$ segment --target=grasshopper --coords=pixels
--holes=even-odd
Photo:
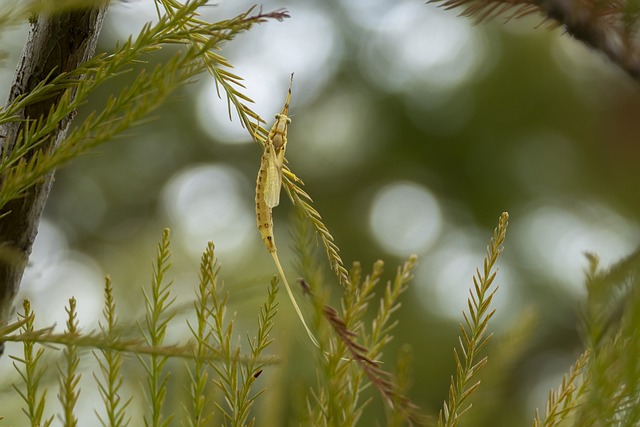
[[[256,183],[256,190],[255,201],[257,226],[265,246],[272,256],[295,310],[312,342],[319,348],[319,345],[306,323],[289,285],[278,258],[273,229],[273,222],[272,209],[279,205],[285,155],[287,144],[287,129],[292,120],[287,116],[290,102],[293,73],[291,78],[286,100],[281,112],[275,116],[275,121],[264,143],[264,151],[262,155]]]

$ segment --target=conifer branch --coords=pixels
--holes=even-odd
[[[417,406],[408,398],[402,394],[396,384],[392,381],[391,374],[381,369],[380,363],[374,360],[369,357],[370,351],[365,347],[355,342],[358,334],[348,329],[347,325],[339,316],[335,309],[327,305],[323,308],[325,316],[340,339],[347,349],[351,357],[361,368],[373,386],[376,388],[390,408],[401,413],[411,423],[423,424],[424,420]]]
[[[588,387],[576,418],[576,425],[637,425],[640,421],[640,336],[637,332],[640,324],[640,250],[637,250],[608,269],[600,269],[597,257],[589,255],[590,264],[587,275],[587,287],[588,295],[584,315],[584,328],[589,350],[589,362],[587,375]]]
[[[494,268],[503,248],[508,222],[508,216],[506,212],[501,215],[498,225],[488,246],[483,263],[483,271],[476,270],[476,274],[473,278],[473,284],[467,304],[469,312],[463,312],[465,323],[460,325],[461,334],[459,338],[461,357],[458,350],[454,348],[454,355],[456,363],[456,373],[451,379],[448,404],[446,400],[439,415],[438,426],[454,427],[458,425],[460,418],[471,406],[465,403],[469,397],[480,385],[479,381],[472,382],[478,373],[487,362],[487,357],[477,360],[480,352],[490,339],[492,334],[487,335],[488,323],[496,310],[491,308],[491,303],[497,289],[491,286],[497,274]]]
[[[101,360],[94,351],[102,378],[100,379],[94,372],[93,376],[97,383],[99,392],[105,405],[106,419],[104,419],[96,412],[98,418],[103,427],[125,427],[129,422],[125,412],[133,397],[130,397],[125,401],[121,393],[123,381],[122,369],[123,359],[121,353],[110,349],[103,349]],[[105,324],[100,324],[101,336],[111,343],[116,343],[122,339],[117,328],[117,316],[112,284],[109,276],[105,280],[105,297],[103,313]]]
[[[58,396],[63,410],[62,416],[59,416],[60,420],[65,427],[76,427],[78,423],[76,412],[77,403],[80,392],[78,385],[82,375],[77,372],[80,361],[77,347],[72,344],[65,348],[64,355],[66,370],[59,368],[60,391]],[[67,325],[65,333],[69,335],[74,336],[79,333],[75,298],[69,299],[69,307],[65,309],[68,316]]]
[[[229,119],[232,119],[232,104],[240,120],[241,125],[248,130],[250,135],[259,142],[264,141],[268,131],[259,124],[266,122],[247,105],[254,101],[240,91],[246,87],[242,84],[243,78],[229,71],[233,67],[223,56],[209,48],[212,41],[216,44],[230,40],[237,34],[250,29],[253,25],[265,22],[269,19],[280,21],[290,17],[287,11],[283,9],[265,13],[260,9],[257,14],[251,15],[257,6],[252,6],[245,12],[229,20],[221,21],[215,24],[213,35],[206,35],[199,31],[193,31],[209,24],[196,18],[187,22],[181,27],[186,38],[203,53],[202,57],[208,71],[215,79],[217,94],[221,95],[220,88],[221,86],[227,98]],[[170,16],[183,9],[183,5],[174,0],[161,0],[166,11]]]
[[[168,324],[172,317],[165,317],[165,313],[176,299],[171,297],[170,289],[173,282],[165,280],[165,276],[170,266],[170,230],[165,229],[160,243],[158,247],[156,260],[153,269],[153,274],[149,293],[144,292],[146,309],[146,320],[143,331],[148,345],[152,347],[157,347],[163,344]],[[169,425],[172,417],[165,417],[163,407],[166,397],[167,389],[168,373],[164,372],[164,367],[169,358],[165,356],[151,355],[149,363],[138,357],[147,374],[147,389],[150,401],[150,420],[145,416],[145,426],[150,427],[165,427]]]
[[[105,338],[101,332],[82,334],[75,336],[70,336],[64,333],[53,333],[54,326],[4,335],[0,335],[0,339],[7,342],[34,343],[65,346],[72,345],[83,348],[122,353],[151,356],[181,358],[189,361],[197,357],[193,354],[195,346],[192,341],[183,344],[148,346],[143,338],[124,338],[119,336],[118,339]],[[219,349],[210,347],[203,357],[210,362],[219,361],[221,358]],[[237,363],[243,364],[248,363],[252,360],[249,356],[239,355],[233,359]],[[274,357],[259,358],[260,363],[267,365],[278,363]],[[8,325],[12,327],[18,324],[24,327],[24,322],[20,318],[18,323]],[[119,327],[114,329],[118,331]]]
[[[320,214],[311,204],[313,202],[311,198],[301,187],[304,183],[292,173],[285,164],[283,167],[283,179],[284,187],[292,203],[300,210],[303,215],[311,224],[317,237],[319,237],[325,249],[331,270],[335,273],[338,278],[340,284],[344,287],[349,287],[349,275],[339,254],[340,250],[336,244],[333,237],[324,223]]]
[[[205,426],[214,414],[205,412],[207,404],[211,402],[211,390],[207,391],[209,375],[207,367],[211,365],[218,375],[212,381],[223,391],[228,409],[216,403],[232,426],[242,426],[246,425],[255,400],[264,390],[252,394],[252,387],[268,363],[262,354],[272,341],[270,337],[277,306],[277,278],[272,279],[267,300],[260,308],[257,337],[253,338],[247,337],[251,351],[249,355],[240,358],[240,348],[232,343],[233,336],[232,321],[225,329],[224,318],[226,306],[226,296],[220,298],[217,280],[219,265],[214,255],[214,244],[209,242],[201,260],[199,280],[195,305],[197,322],[195,327],[188,325],[196,340],[194,351],[195,368],[190,370],[191,382],[190,391],[192,402],[190,426]],[[214,365],[207,355],[213,350],[219,358]]]
[[[367,401],[362,402],[360,395],[368,384],[373,385],[391,410],[410,424],[424,425],[425,420],[417,406],[411,402],[393,380],[391,374],[383,370],[377,358],[381,356],[383,348],[391,341],[390,332],[397,322],[390,322],[391,316],[399,307],[398,298],[405,291],[418,258],[413,256],[399,268],[394,281],[387,283],[384,296],[380,300],[378,311],[369,331],[362,321],[376,286],[379,282],[383,271],[383,261],[377,261],[374,265],[372,273],[362,280],[359,264],[354,264],[349,288],[345,289],[342,301],[342,315],[327,303],[322,306],[322,314],[338,337],[335,343],[331,343],[325,365],[328,388],[320,390],[316,397],[319,410],[315,416],[316,424],[322,420],[323,424],[334,425],[355,426],[362,413]],[[363,345],[358,342],[358,337],[362,337]]]
[[[32,24],[28,39],[20,61],[20,65],[11,88],[8,103],[33,90],[40,83],[58,74],[73,70],[92,56],[102,24],[107,5],[105,1],[96,7],[48,15],[40,15]],[[6,324],[11,312],[13,300],[17,292],[35,238],[40,217],[51,186],[53,175],[48,174],[27,194],[4,205],[0,211],[0,246],[8,256],[0,260],[0,325]],[[36,120],[48,114],[60,101],[61,94],[27,106],[16,114],[19,120],[3,124],[0,133],[5,137],[0,140],[0,157],[3,159],[11,155],[17,144],[20,134],[24,132],[26,119]],[[69,114],[62,118],[55,130],[48,134],[40,148],[43,152],[51,150],[64,138],[74,114]]]
[[[638,37],[640,14],[634,0],[626,0],[611,2],[604,2],[593,0],[430,0],[429,3],[436,3],[446,9],[463,8],[461,15],[472,17],[478,22],[505,15],[507,19],[518,18],[535,13],[540,13],[554,26],[562,26],[566,32],[586,45],[603,53],[635,80],[640,80],[640,44]]]
[[[206,356],[209,348],[215,348],[213,341],[213,332],[208,321],[210,314],[209,304],[213,297],[215,279],[218,273],[219,267],[215,259],[213,242],[209,242],[201,258],[198,286],[196,290],[196,298],[194,302],[196,317],[196,326],[188,325],[196,341],[194,348],[194,367],[189,372],[191,382],[189,390],[191,399],[191,404],[189,420],[192,427],[199,427],[208,425],[214,413],[206,413],[206,408],[211,398],[211,393],[207,391],[209,380]]]
[[[302,270],[309,281],[313,303],[319,317],[316,321],[318,329],[323,330],[330,326],[329,330],[320,341],[321,351],[328,356],[322,359],[324,382],[318,384],[318,391],[314,392],[315,408],[309,411],[312,425],[330,425],[355,426],[362,415],[365,407],[371,399],[362,400],[361,393],[368,385],[366,374],[349,352],[349,348],[356,348],[342,340],[351,336],[355,345],[365,347],[356,341],[358,334],[364,335],[364,326],[361,320],[366,313],[369,301],[374,297],[373,292],[383,273],[383,261],[377,261],[374,265],[372,273],[361,282],[361,266],[355,261],[351,270],[349,286],[343,291],[341,314],[327,304],[328,290],[318,284],[321,279],[317,266],[311,264],[310,254],[307,254],[306,268]],[[302,217],[301,226],[310,224],[302,215],[301,209],[297,211]],[[306,231],[310,238],[309,227],[301,227],[301,231]],[[337,323],[333,324],[327,317],[336,317]],[[373,360],[367,352],[363,356]],[[335,330],[336,325],[341,331]]]
[[[239,427],[253,424],[255,420],[247,422],[254,403],[263,390],[252,394],[252,387],[266,366],[265,359],[262,354],[271,343],[270,333],[273,327],[273,318],[277,310],[277,278],[273,278],[269,288],[267,300],[261,307],[258,319],[258,332],[255,338],[247,337],[251,351],[241,365],[240,344],[234,344],[233,319],[226,323],[227,294],[221,294],[217,281],[218,265],[213,253],[213,244],[209,243],[201,262],[199,294],[205,293],[209,303],[206,307],[200,305],[198,317],[203,316],[207,326],[201,325],[196,333],[205,339],[199,340],[211,351],[217,352],[221,363],[213,363],[209,360],[209,365],[217,374],[212,381],[223,394],[226,405],[216,402],[218,408],[224,416],[224,424]],[[204,330],[200,331],[201,326]]]
[[[13,365],[18,372],[26,389],[23,391],[14,384],[13,386],[16,391],[22,398],[27,406],[23,411],[32,426],[41,426],[46,427],[52,424],[54,416],[44,419],[44,413],[47,390],[42,391],[40,387],[40,382],[44,373],[45,368],[41,366],[40,360],[44,353],[44,348],[40,346],[36,352],[36,343],[32,341],[25,341],[23,344],[23,358],[11,355],[10,357],[13,361]],[[34,331],[35,314],[31,309],[30,302],[26,299],[23,303],[24,314],[18,316],[25,322],[21,328],[24,333],[29,333]]]
[[[392,404],[392,408],[403,408],[404,400],[413,382],[414,375],[411,369],[413,365],[412,351],[410,345],[403,345],[399,350],[394,374],[397,393],[395,395]],[[412,416],[418,413],[420,423],[426,424],[426,417],[419,413],[417,406],[412,405],[412,409],[416,410],[409,413],[401,410],[391,411],[388,415],[388,425],[392,427],[398,427],[412,422]]]
[[[588,296],[584,312],[583,325],[589,346],[593,348],[599,348],[602,343],[614,336],[618,330],[625,307],[633,301],[636,290],[635,285],[640,277],[640,247],[633,252],[607,269],[601,269],[598,257],[593,254],[586,254],[589,264],[587,272],[586,285]]]
[[[161,0],[166,12],[155,25],[147,24],[135,40],[131,38],[110,55],[101,54],[90,60],[105,6],[101,3],[98,18],[84,9],[53,15],[51,21],[61,25],[42,36],[40,27],[49,28],[46,18],[40,17],[32,32],[36,35],[27,42],[22,62],[28,66],[48,64],[44,69],[37,68],[37,75],[28,68],[19,72],[7,104],[0,112],[0,212],[0,327],[7,322],[35,236],[40,215],[49,191],[54,169],[137,123],[178,87],[188,82],[203,69],[215,70],[229,98],[236,106],[244,124],[260,118],[245,104],[249,99],[240,92],[239,78],[222,69],[232,67],[223,57],[213,51],[223,42],[267,19],[281,20],[288,17],[286,11],[252,14],[252,8],[232,19],[210,24],[196,18],[198,8],[208,0],[194,0],[183,4],[170,0]],[[121,73],[142,55],[159,49],[168,44],[187,46],[186,52],[179,53],[167,63],[157,67],[149,75],[143,70],[131,86],[118,95],[110,98],[102,112],[92,114],[78,127],[67,135],[67,129],[77,109],[99,85]],[[70,58],[61,64],[55,54],[61,50],[46,43],[64,42],[68,36],[88,50],[68,54]],[[92,18],[84,30],[82,25],[87,14]],[[91,34],[91,41],[82,39],[83,31]],[[78,4],[77,0],[68,0],[65,7]],[[40,57],[28,50],[35,45]],[[252,128],[252,133],[261,133]]]
[[[273,341],[270,335],[274,325],[274,318],[277,312],[278,302],[277,304],[278,281],[275,276],[271,281],[268,290],[267,301],[260,307],[260,311],[258,317],[258,329],[256,337],[247,336],[247,340],[251,351],[250,356],[253,360],[246,364],[241,366],[239,374],[239,385],[237,394],[238,398],[235,425],[239,426],[252,425],[255,423],[255,418],[249,421],[250,411],[256,400],[265,390],[265,387],[253,393],[253,385],[262,373],[266,365],[260,361],[262,354]]]
[[[584,381],[578,388],[577,384],[580,376],[584,375],[589,361],[589,351],[585,351],[577,360],[568,373],[564,375],[561,384],[557,390],[550,390],[545,409],[544,417],[542,419],[537,409],[533,423],[533,427],[551,427],[558,426],[576,410],[580,397],[585,393],[587,381]]]
[[[398,301],[400,297],[408,288],[408,284],[413,278],[412,272],[417,264],[417,256],[413,255],[400,267],[398,267],[394,281],[387,283],[383,297],[381,298],[379,308],[375,318],[372,322],[370,344],[370,356],[377,357],[382,352],[382,348],[392,340],[391,331],[397,325],[397,321],[391,322],[391,315],[398,310],[401,305]]]

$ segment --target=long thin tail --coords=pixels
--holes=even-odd
[[[272,251],[271,253],[280,275],[283,282],[284,282],[286,290],[291,301],[297,314],[301,321],[308,335],[313,343],[316,347],[321,348],[317,340],[314,336],[307,324],[289,285],[280,263],[277,255],[277,251]]]

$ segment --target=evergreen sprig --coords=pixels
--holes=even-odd
[[[94,352],[96,358],[98,362],[101,379],[95,372],[93,375],[104,404],[105,412],[104,419],[96,410],[96,415],[104,427],[125,427],[130,423],[125,411],[133,397],[125,398],[122,393],[123,378],[122,371],[123,360],[122,353],[111,349],[103,349],[101,358]],[[105,287],[104,294],[105,298],[103,311],[104,323],[99,325],[102,337],[109,342],[115,343],[123,338],[117,327],[118,319],[111,280],[108,275],[105,281]]]
[[[586,277],[587,296],[583,312],[583,327],[586,349],[564,377],[558,389],[550,391],[543,419],[537,411],[533,423],[533,427],[565,425],[571,421],[574,425],[607,426],[611,425],[628,426],[637,425],[640,421],[640,337],[637,333],[640,323],[640,249],[636,251],[607,269],[600,268],[598,256],[587,254],[589,264]]]
[[[250,356],[252,360],[245,364],[241,365],[240,372],[240,383],[238,392],[239,408],[238,426],[244,426],[249,418],[249,411],[253,406],[257,397],[265,391],[265,387],[253,393],[253,385],[262,373],[266,363],[260,361],[262,355],[267,348],[273,341],[270,335],[274,325],[274,318],[277,312],[277,308],[278,304],[276,299],[278,290],[278,281],[276,277],[273,277],[269,285],[267,300],[260,308],[258,319],[258,328],[257,335],[253,338],[247,335],[247,339],[250,349]],[[249,421],[248,425],[255,425],[256,419],[254,418]]]
[[[475,377],[487,362],[487,357],[477,360],[481,351],[490,339],[493,334],[487,334],[489,320],[496,311],[490,307],[497,288],[491,286],[497,273],[494,269],[499,256],[502,252],[508,223],[508,213],[503,213],[489,243],[483,263],[483,271],[476,270],[476,274],[473,278],[473,284],[467,304],[468,312],[463,312],[464,324],[460,325],[461,334],[459,338],[461,356],[458,350],[454,348],[454,354],[456,365],[456,373],[451,379],[448,402],[444,402],[443,408],[439,414],[438,426],[454,427],[458,425],[460,418],[471,406],[465,403],[469,397],[480,385],[480,381],[474,381]]]
[[[261,355],[272,342],[270,335],[277,306],[277,277],[271,281],[267,301],[260,308],[257,337],[247,337],[250,351],[245,363],[242,361],[240,344],[234,344],[233,328],[234,320],[226,321],[227,293],[221,294],[221,287],[217,283],[218,265],[213,252],[213,244],[210,242],[202,258],[200,273],[200,282],[198,293],[198,300],[208,299],[210,303],[206,308],[200,303],[196,314],[202,319],[198,323],[198,329],[191,329],[199,342],[206,346],[209,351],[219,355],[220,363],[210,361],[209,364],[217,375],[212,380],[224,397],[224,403],[216,402],[216,406],[224,416],[224,425],[239,427],[254,424],[255,420],[248,421],[250,409],[263,390],[252,393],[252,387],[267,363]],[[201,405],[206,399],[201,395],[203,387],[194,374],[192,386],[192,395]],[[204,365],[198,371],[203,378]],[[203,412],[199,410],[198,413],[203,417]],[[206,320],[206,325],[200,322]]]
[[[640,421],[640,337],[637,332],[640,327],[640,248],[608,269],[600,269],[598,258],[593,255],[587,256],[590,262],[587,275],[587,289],[588,293],[583,322],[589,353],[588,367],[584,381],[587,385],[576,419],[580,425],[637,425]]]
[[[49,426],[55,417],[44,419],[46,392],[41,385],[48,370],[41,360],[46,348],[62,346],[64,368],[58,368],[58,396],[62,405],[61,422],[65,425],[77,425],[77,403],[80,393],[78,382],[81,376],[78,370],[82,355],[81,348],[91,348],[98,363],[98,372],[93,372],[105,408],[104,415],[95,414],[103,426],[127,426],[131,416],[127,410],[134,397],[123,397],[123,352],[132,353],[140,360],[145,369],[149,404],[144,417],[146,425],[168,425],[173,416],[161,411],[166,399],[168,374],[166,365],[169,359],[179,357],[192,364],[190,403],[193,409],[187,419],[194,425],[203,425],[212,419],[209,380],[227,387],[229,407],[222,410],[231,426],[251,425],[255,420],[248,421],[251,409],[257,398],[264,390],[253,391],[256,381],[267,366],[277,362],[272,356],[265,356],[265,352],[272,341],[273,320],[277,310],[277,279],[272,280],[267,299],[258,314],[258,331],[254,339],[248,336],[249,354],[241,354],[239,346],[232,345],[233,328],[224,326],[224,315],[227,309],[227,297],[219,298],[216,280],[219,267],[213,255],[213,243],[209,244],[203,255],[200,272],[200,282],[195,303],[196,328],[189,326],[196,339],[185,344],[164,344],[168,324],[175,323],[175,312],[169,309],[173,302],[170,291],[174,284],[166,278],[170,267],[170,234],[166,229],[158,246],[150,288],[143,291],[146,310],[145,319],[141,328],[142,337],[126,338],[124,333],[131,333],[131,329],[119,322],[110,277],[105,280],[104,324],[100,323],[98,332],[81,333],[76,315],[76,303],[74,298],[69,301],[67,328],[63,333],[55,333],[53,327],[34,329],[35,314],[31,310],[29,300],[24,301],[24,313],[17,322],[2,329],[9,335],[0,338],[6,341],[23,342],[24,357],[11,356],[26,391],[17,384],[13,386],[25,403],[24,413],[29,417],[32,426]],[[236,373],[236,378],[212,376],[212,366],[214,374]],[[229,345],[219,346],[220,339]],[[199,419],[194,422],[193,414]]]
[[[370,399],[362,400],[361,394],[369,385],[373,385],[394,413],[403,414],[399,417],[410,423],[423,424],[424,420],[418,408],[403,394],[403,390],[395,384],[390,373],[382,369],[381,364],[377,359],[382,356],[382,350],[392,339],[390,333],[397,322],[390,322],[391,316],[399,307],[398,298],[407,289],[407,285],[412,276],[410,272],[416,265],[417,258],[413,255],[398,271],[394,281],[387,283],[376,314],[369,329],[362,320],[384,271],[382,260],[375,263],[371,274],[361,281],[361,267],[355,262],[351,272],[351,278],[341,300],[341,313],[330,305],[322,303],[320,308],[334,335],[330,338],[326,333],[320,343],[324,356],[321,361],[324,380],[319,383],[318,390],[314,392],[315,404],[309,400],[307,404],[310,413],[308,422],[315,426],[327,426],[331,425],[354,426],[358,423],[366,406]],[[304,265],[308,271],[315,271],[308,260],[302,259],[299,264]],[[324,301],[323,297],[312,292],[313,299]]]
[[[373,273],[363,281],[362,285],[345,294],[342,305],[345,320],[340,319],[334,309],[325,306],[325,314],[353,360],[357,361],[362,370],[349,371],[348,384],[362,384],[364,374],[377,390],[392,411],[401,414],[408,423],[423,424],[424,418],[415,404],[401,392],[400,388],[393,381],[391,373],[383,370],[379,361],[383,354],[383,350],[393,339],[391,332],[397,325],[397,321],[391,321],[392,314],[400,308],[399,298],[408,288],[408,284],[413,277],[411,273],[417,264],[417,257],[413,255],[398,269],[394,280],[386,284],[383,295],[379,301],[378,310],[369,328],[365,327],[361,320],[373,295],[374,288],[383,271],[383,264],[380,260],[374,264]],[[358,408],[358,391],[349,395],[351,408]],[[359,344],[355,341],[360,334],[364,344]]]
[[[369,301],[374,297],[373,292],[384,271],[382,261],[377,261],[374,265],[372,273],[361,283],[361,268],[359,263],[354,263],[348,288],[344,291],[341,299],[343,308],[341,316],[336,310],[328,305],[328,292],[319,284],[320,278],[316,268],[311,257],[311,251],[298,252],[307,256],[299,262],[307,268],[302,271],[309,283],[312,299],[319,316],[316,322],[320,329],[327,329],[320,337],[320,350],[325,356],[318,361],[321,366],[317,390],[313,391],[313,401],[308,400],[309,424],[315,426],[328,426],[332,425],[353,426],[360,420],[364,409],[370,399],[362,400],[361,393],[366,387],[365,379],[366,375],[356,360],[367,361],[367,349],[357,343],[358,333],[362,333],[363,327],[361,320],[366,313]],[[354,357],[351,350],[359,354]],[[303,226],[299,231],[307,231]]]
[[[405,409],[407,404],[414,405],[405,400],[413,383],[413,374],[412,370],[413,364],[413,354],[411,346],[404,344],[399,350],[392,381],[395,385],[395,393],[391,396],[392,400],[391,408],[397,408],[401,410],[387,410],[387,425],[391,427],[399,427],[412,422],[412,417],[417,418],[420,424],[426,424],[426,418],[419,412],[417,406],[411,406],[412,412]]]
[[[251,14],[252,8],[232,19],[211,24],[198,19],[198,9],[206,4],[208,0],[193,0],[177,7],[174,2],[164,1],[166,8],[155,25],[147,24],[134,39],[130,38],[110,55],[99,54],[74,70],[40,82],[32,91],[17,98],[11,103],[0,109],[0,125],[19,120],[20,112],[29,105],[62,94],[60,101],[47,115],[34,122],[26,123],[12,150],[6,150],[0,161],[0,174],[3,178],[0,188],[0,207],[20,196],[38,181],[42,176],[72,159],[107,141],[137,123],[158,107],[169,95],[205,69],[212,71],[235,106],[244,124],[260,118],[245,104],[238,99],[251,100],[239,91],[238,78],[224,69],[232,66],[214,50],[220,50],[221,43],[233,39],[236,35],[270,19],[282,20],[288,16],[285,11]],[[168,45],[179,45],[187,48],[151,71],[141,70],[132,84],[108,99],[102,111],[90,115],[52,150],[38,151],[38,148],[63,120],[84,104],[92,93],[108,80],[128,71],[133,63],[144,61],[143,57]],[[251,127],[252,134],[256,131]]]
[[[65,427],[75,427],[79,424],[75,413],[80,392],[78,385],[82,375],[78,371],[80,360],[77,347],[71,344],[64,348],[64,361],[66,369],[58,368],[59,372],[60,391],[58,395],[63,411],[61,416],[59,416],[60,420]],[[69,299],[69,307],[65,309],[68,316],[67,324],[65,333],[72,336],[79,334],[76,307],[76,301],[73,297]]]
[[[252,393],[252,386],[266,365],[273,362],[262,355],[272,341],[270,335],[276,310],[277,280],[272,280],[267,301],[260,309],[257,336],[253,338],[247,336],[250,352],[246,357],[240,357],[241,346],[233,344],[233,320],[226,324],[225,319],[227,300],[226,294],[221,294],[221,287],[217,282],[219,266],[214,254],[214,245],[210,241],[202,257],[200,267],[199,282],[196,294],[195,308],[197,321],[195,326],[188,325],[196,341],[194,349],[194,366],[190,371],[190,394],[192,402],[191,409],[190,425],[195,426],[206,425],[214,416],[210,409],[212,391],[208,386],[209,378],[222,392],[226,403],[215,402],[216,407],[224,414],[225,425],[238,426],[247,425],[250,409],[262,391]],[[214,353],[219,360],[214,361],[206,356]],[[210,376],[210,367],[217,376]],[[255,420],[251,420],[248,424],[252,425]]]
[[[170,231],[166,228],[163,233],[161,242],[158,246],[156,260],[153,266],[153,274],[149,292],[143,291],[146,309],[146,321],[143,327],[143,332],[147,344],[151,347],[158,347],[163,345],[168,324],[172,318],[165,314],[176,299],[171,296],[170,290],[173,282],[165,280],[165,276],[170,266]],[[165,402],[167,390],[167,384],[169,375],[164,369],[168,356],[150,355],[150,361],[146,362],[142,357],[138,357],[147,375],[147,389],[150,406],[149,418],[145,417],[145,425],[149,427],[163,427],[169,425],[173,416],[166,417],[163,412],[163,406]]]
[[[202,58],[209,73],[214,77],[219,97],[221,86],[227,97],[229,118],[232,119],[232,104],[240,120],[241,125],[246,128],[253,137],[266,137],[268,131],[259,124],[265,121],[247,105],[254,101],[240,91],[246,87],[242,84],[243,78],[229,71],[233,67],[224,57],[207,47],[212,41],[200,32],[192,30],[207,25],[205,21],[194,19],[181,26],[193,47],[202,52]],[[219,29],[215,34],[215,43],[230,40],[238,33],[249,29],[252,25],[262,23],[269,19],[274,19],[280,21],[290,17],[286,10],[278,10],[268,13],[262,13],[261,9],[256,15],[250,15],[257,6],[253,6],[245,12],[230,20],[220,21],[217,25]],[[164,7],[168,14],[172,15],[182,9],[183,5],[175,0],[161,0]]]
[[[13,386],[16,391],[22,398],[26,405],[23,411],[32,427],[45,427],[51,425],[54,417],[45,418],[44,413],[47,390],[41,390],[40,383],[46,368],[40,364],[45,348],[32,341],[23,341],[23,357],[21,358],[11,354],[10,357],[13,361],[13,365],[18,372],[24,384],[25,390],[23,391],[15,383]],[[19,318],[24,321],[21,330],[26,333],[34,331],[35,314],[31,309],[30,302],[26,299],[23,303],[24,314],[19,314]]]
[[[588,365],[590,354],[586,350],[577,360],[568,373],[563,376],[560,386],[555,390],[550,390],[545,408],[544,417],[541,418],[538,409],[533,422],[533,427],[552,427],[560,425],[577,410],[580,401],[586,391],[587,381],[580,382],[580,377],[586,377],[586,369]]]
[[[219,354],[219,350],[215,346],[213,331],[208,320],[211,315],[209,305],[213,298],[212,292],[216,292],[215,283],[219,268],[214,256],[214,244],[210,241],[201,258],[198,286],[196,290],[196,297],[194,304],[196,319],[195,327],[189,323],[189,327],[196,342],[193,350],[194,356],[193,368],[189,368],[190,380],[190,391],[191,403],[189,420],[191,427],[198,427],[208,425],[213,416],[213,412],[206,413],[212,398],[209,388],[209,372],[206,356],[212,348]]]
[[[311,224],[317,237],[321,240],[327,256],[331,270],[335,273],[338,278],[340,284],[344,287],[349,287],[349,275],[339,254],[340,251],[327,227],[324,223],[320,214],[312,205],[313,201],[309,195],[302,189],[303,182],[292,173],[285,164],[283,167],[283,181],[285,190],[289,196],[293,204],[300,210],[303,215]]]

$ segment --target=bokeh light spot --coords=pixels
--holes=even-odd
[[[425,251],[433,244],[440,234],[442,226],[441,210],[439,203],[430,191],[424,187],[415,183],[401,181],[389,185],[378,191],[374,198],[369,217],[369,225],[372,233],[379,245],[391,253],[403,256],[413,253]]]
[[[390,6],[385,18],[377,31],[373,32],[362,57],[362,71],[384,90],[407,91],[417,84],[427,84],[442,88],[452,88],[461,84],[475,75],[486,50],[482,33],[467,21],[460,19],[454,14],[433,6],[426,6],[421,3],[400,2]]]
[[[473,287],[473,278],[476,274],[476,269],[481,269],[489,233],[485,231],[473,229],[454,229],[445,231],[444,236],[433,251],[423,258],[416,273],[416,281],[421,287],[420,297],[428,310],[442,317],[460,321],[463,310],[467,310],[466,302]],[[496,309],[497,321],[493,323],[500,325],[501,321],[514,315],[519,305],[514,290],[517,286],[508,266],[501,262],[497,268],[498,273],[490,289],[490,293],[500,286],[492,301],[492,308]]]
[[[549,351],[537,355],[527,362],[525,366],[520,370],[525,374],[523,380],[529,385],[525,388],[525,394],[524,399],[527,409],[526,413],[533,413],[541,408],[545,408],[549,397],[550,390],[555,390],[559,384],[563,383],[563,377],[575,362],[575,355],[554,351]]]
[[[157,9],[153,1],[128,1],[124,2],[114,2],[109,8],[105,18],[104,35],[110,38],[109,42],[113,42],[117,40],[124,40],[133,35],[137,35],[148,22],[155,23],[158,21]]]
[[[241,189],[246,188],[243,176],[237,171],[229,166],[214,164],[194,166],[179,172],[169,179],[163,191],[163,206],[172,223],[178,230],[177,234],[182,239],[185,246],[192,254],[200,254],[208,241],[213,240],[222,251],[232,251],[246,243],[253,219],[246,202],[247,198]]]
[[[639,225],[631,223],[605,205],[593,202],[574,203],[571,207],[555,204],[540,204],[529,209],[518,221],[514,222],[513,235],[525,257],[532,265],[545,266],[539,273],[558,281],[568,289],[582,295],[585,291],[583,284],[584,270],[587,264],[584,252],[593,252],[599,256],[604,267],[631,252],[637,244],[640,233]]]
[[[346,171],[363,163],[375,155],[387,130],[385,124],[377,118],[370,101],[356,92],[348,89],[328,97],[309,114],[294,120],[289,130],[290,140],[296,142],[290,145],[288,156],[298,165],[297,169],[304,170],[307,176],[314,173],[326,180],[329,164],[332,176],[340,177],[340,172]]]
[[[297,19],[286,20],[286,25],[263,25],[254,27],[250,32],[234,42],[224,54],[234,65],[233,72],[243,77],[241,91],[255,102],[247,104],[266,121],[267,128],[272,125],[274,115],[280,111],[285,100],[290,74],[294,73],[293,93],[290,112],[295,118],[296,104],[303,104],[305,100],[313,97],[322,90],[333,77],[339,63],[342,50],[337,38],[335,24],[323,9],[316,6],[299,4],[288,9]],[[197,115],[199,124],[204,131],[217,141],[228,143],[245,143],[251,141],[251,137],[241,125],[232,104],[232,121],[230,121],[226,96],[210,77],[205,77],[206,83],[199,86],[197,106]],[[218,93],[218,88],[222,94],[222,100]]]
[[[67,317],[65,310],[72,296],[77,300],[77,314],[82,327],[87,328],[95,327],[101,315],[102,299],[104,280],[100,270],[93,259],[77,252],[69,251],[67,242],[61,230],[54,224],[44,218],[40,224],[38,234],[34,243],[32,254],[21,285],[17,301],[27,297],[31,302],[31,306],[37,315],[38,328],[56,324],[59,331],[63,330]]]

